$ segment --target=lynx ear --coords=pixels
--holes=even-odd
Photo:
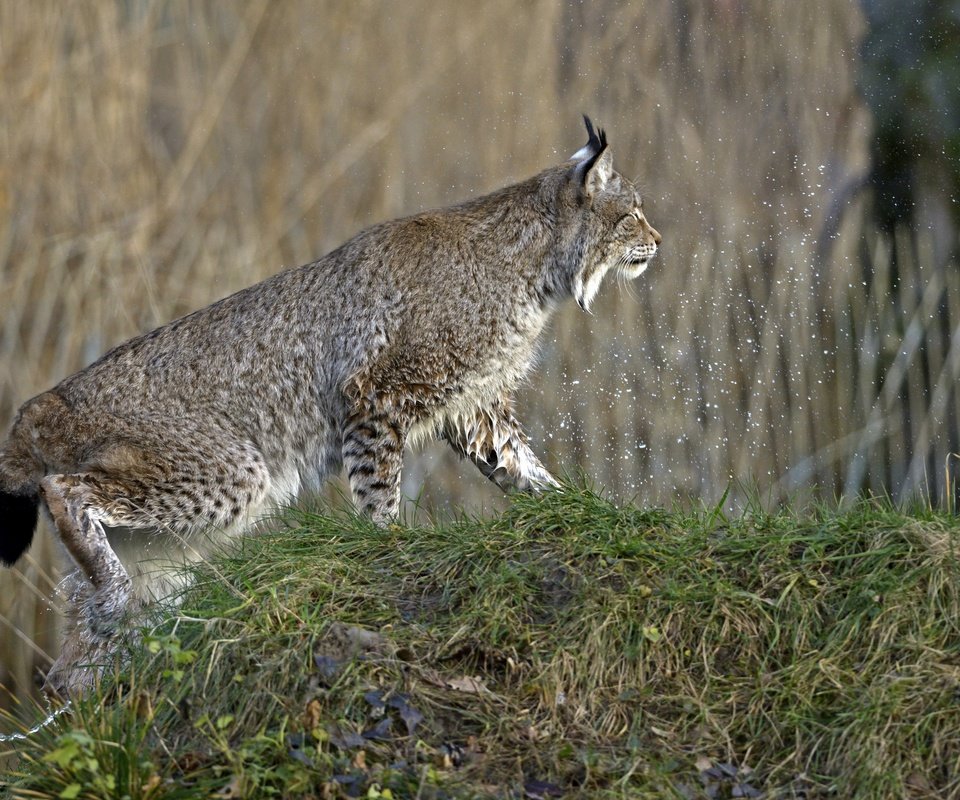
[[[606,134],[602,129],[595,131],[591,119],[584,113],[583,118],[588,134],[588,140],[587,144],[572,155],[570,160],[574,160],[580,162],[591,157],[598,155],[607,146]]]
[[[578,162],[574,171],[575,177],[589,197],[603,190],[612,173],[612,157],[608,148],[606,135],[603,129],[594,130],[592,122],[588,116],[584,115],[584,120],[588,134],[588,141],[586,145],[575,153],[570,159]]]

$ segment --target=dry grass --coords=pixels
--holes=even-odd
[[[139,1],[120,4],[8,3],[0,10],[0,364],[0,423],[6,424],[19,404],[124,339],[294,264],[307,262],[369,223],[491,189],[563,158],[581,144],[580,110],[596,116],[610,132],[618,165],[644,185],[649,216],[665,236],[665,249],[647,277],[623,290],[607,287],[593,317],[565,310],[544,350],[543,373],[523,393],[521,408],[548,464],[559,470],[582,468],[616,497],[668,503],[679,497],[717,498],[731,479],[755,481],[770,502],[805,491],[910,493],[948,483],[947,454],[956,450],[945,421],[958,415],[960,271],[903,237],[895,296],[888,294],[890,249],[864,226],[863,196],[850,191],[864,175],[869,122],[855,92],[856,48],[862,25],[854,2],[651,2],[633,5],[487,2],[481,11],[414,0],[393,9],[374,2],[225,4]],[[18,570],[0,575],[0,683],[22,693],[56,648],[55,615],[48,612],[57,570],[50,542],[44,538]],[[498,506],[488,487],[439,448],[430,450],[407,469],[405,488],[430,503]]]

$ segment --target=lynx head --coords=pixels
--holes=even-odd
[[[603,129],[595,130],[591,121],[585,114],[584,118],[589,138],[587,144],[573,155],[567,169],[564,206],[573,216],[578,235],[574,245],[571,291],[578,304],[586,311],[595,296],[605,275],[614,268],[626,279],[636,278],[643,273],[661,241],[661,236],[646,220],[640,195],[632,183],[613,169],[611,152]]]

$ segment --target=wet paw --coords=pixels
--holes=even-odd
[[[89,630],[97,637],[108,639],[113,637],[119,627],[134,609],[132,582],[128,579],[121,583],[95,591],[87,598],[84,613]]]

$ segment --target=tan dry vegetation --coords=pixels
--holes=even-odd
[[[855,90],[856,50],[862,24],[854,2],[766,0],[573,4],[490,0],[478,11],[454,3],[170,3],[132,2],[108,4],[12,3],[0,5],[0,419],[5,428],[19,404],[121,341],[274,273],[322,254],[367,224],[489,190],[563,159],[583,142],[578,114],[586,110],[608,129],[619,168],[641,180],[648,215],[666,238],[649,274],[628,288],[607,287],[593,316],[565,309],[543,351],[543,369],[521,397],[522,412],[548,465],[560,471],[582,468],[615,496],[662,503],[684,496],[716,500],[730,479],[754,480],[772,501],[803,489],[911,491],[946,480],[942,420],[957,412],[960,345],[948,336],[960,320],[960,272],[904,245],[897,300],[886,295],[889,251],[865,226],[861,195],[850,191],[864,175],[869,123]],[[47,612],[56,579],[54,548],[44,536],[15,570],[0,575],[0,682],[18,691],[56,648],[54,616]],[[410,462],[404,488],[438,504],[496,505],[486,484],[437,447]],[[864,283],[864,264],[873,264],[873,286]]]

